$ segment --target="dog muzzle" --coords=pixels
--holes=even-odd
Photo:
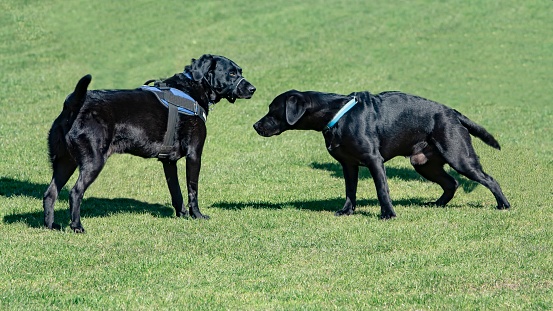
[[[237,96],[236,92],[239,85],[244,79],[246,78],[242,77],[241,78],[237,80],[223,91],[223,94],[227,94],[229,102],[234,103],[237,98]]]

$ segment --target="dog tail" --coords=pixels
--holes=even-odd
[[[64,136],[69,132],[86,98],[87,89],[92,79],[91,75],[86,75],[81,78],[77,84],[73,93],[72,93],[65,99],[62,111],[58,118],[53,123],[48,135],[48,145],[50,160],[52,164],[59,158],[69,158],[71,157],[69,153],[67,143]]]
[[[86,97],[87,89],[90,83],[92,78],[90,74],[87,74],[80,79],[77,84],[73,93],[69,95],[66,99],[64,103],[64,107],[70,110],[71,112],[75,112],[79,111],[83,104]]]
[[[462,125],[467,128],[470,134],[479,138],[485,143],[494,148],[500,150],[501,148],[497,140],[483,127],[474,122],[456,110],[455,109],[458,119]]]

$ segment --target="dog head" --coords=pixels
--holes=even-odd
[[[311,129],[309,118],[303,118],[309,108],[312,104],[310,98],[304,93],[294,90],[292,90],[281,94],[276,97],[269,106],[269,112],[257,122],[254,124],[254,128],[260,136],[268,137],[278,135],[287,130],[294,129]]]
[[[229,59],[221,56],[206,54],[197,59],[192,59],[191,64],[185,67],[185,72],[189,74],[191,79],[201,83],[205,83],[210,90],[210,101],[217,102],[224,97],[226,99],[233,104],[237,98],[247,99],[252,97],[256,89],[255,87],[242,76],[242,69],[235,63]]]

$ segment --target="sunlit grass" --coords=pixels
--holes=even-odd
[[[402,3],[354,1],[276,1],[268,2],[218,1],[153,3],[149,1],[117,2],[84,1],[5,1],[0,4],[0,204],[0,309],[206,309],[255,310],[278,309],[463,309],[548,310],[553,308],[553,243],[551,190],[553,166],[552,112],[550,103],[553,33],[549,20],[552,3],[427,1],[419,0]],[[46,133],[78,79],[86,73],[93,74],[92,88],[135,88],[148,79],[170,76],[204,53],[222,54],[236,61],[258,90],[251,100],[240,100],[234,105],[221,101],[208,116],[208,136],[202,160],[199,197],[201,211],[213,217],[208,221],[175,219],[159,161],[115,154],[85,196],[81,210],[86,235],[70,234],[67,189],[63,190],[56,206],[56,220],[64,226],[62,233],[42,229],[42,196],[51,178],[46,149]],[[374,185],[366,168],[360,171],[357,213],[340,219],[332,214],[344,204],[344,182],[340,167],[327,153],[320,132],[291,132],[269,139],[258,136],[251,125],[267,112],[268,103],[279,93],[291,89],[335,92],[401,90],[439,101],[460,111],[492,132],[503,148],[499,152],[473,139],[485,171],[498,180],[512,205],[511,211],[495,211],[495,200],[488,190],[461,177],[460,191],[445,209],[423,206],[441,195],[439,186],[420,179],[403,157],[386,164],[397,219],[381,222]],[[184,160],[179,163],[181,186],[185,189]]]

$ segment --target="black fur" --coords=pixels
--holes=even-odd
[[[495,197],[498,209],[506,209],[511,206],[503,194],[499,185],[492,177],[484,173],[471,143],[471,134],[481,139],[487,144],[500,150],[499,143],[485,129],[457,111],[441,104],[419,97],[399,92],[386,92],[375,95],[368,92],[354,93],[347,96],[315,92],[301,92],[293,90],[278,95],[270,105],[268,114],[255,123],[254,127],[258,134],[268,137],[293,129],[323,131],[328,152],[342,164],[346,186],[346,203],[335,215],[351,215],[355,209],[359,165],[368,167],[375,183],[378,199],[381,206],[381,217],[386,219],[397,216],[393,209],[383,163],[396,156],[408,156],[416,171],[428,180],[438,183],[444,190],[443,194],[434,204],[444,207],[453,197],[459,183],[443,169],[444,164],[448,164],[461,174],[488,187]],[[343,105],[350,100],[354,95],[359,102],[338,121],[336,125],[328,130],[323,129]]]
[[[85,232],[80,220],[80,206],[84,193],[101,171],[108,157],[115,153],[127,153],[146,158],[156,157],[162,144],[167,125],[168,111],[158,100],[153,93],[139,89],[127,90],[98,90],[86,91],[92,77],[86,74],[77,84],[74,92],[68,96],[64,103],[63,110],[51,127],[48,138],[49,155],[53,170],[53,178],[43,198],[45,227],[52,229],[60,229],[60,225],[54,223],[54,204],[60,191],[77,168],[79,168],[79,176],[75,185],[70,192],[71,229],[76,232]],[[179,115],[176,134],[176,142],[169,158],[162,161],[167,182],[177,216],[191,216],[195,218],[208,218],[200,213],[197,200],[198,182],[202,152],[206,136],[206,125],[198,116]],[[232,61],[222,56],[204,55],[184,68],[193,79],[187,78],[184,73],[179,73],[163,81],[168,86],[184,91],[197,101],[208,114],[210,104],[215,104],[224,98],[231,102],[238,98],[251,98],[256,88],[242,77],[242,69]],[[184,205],[177,174],[176,160],[186,157],[186,176],[188,192],[188,211]]]

